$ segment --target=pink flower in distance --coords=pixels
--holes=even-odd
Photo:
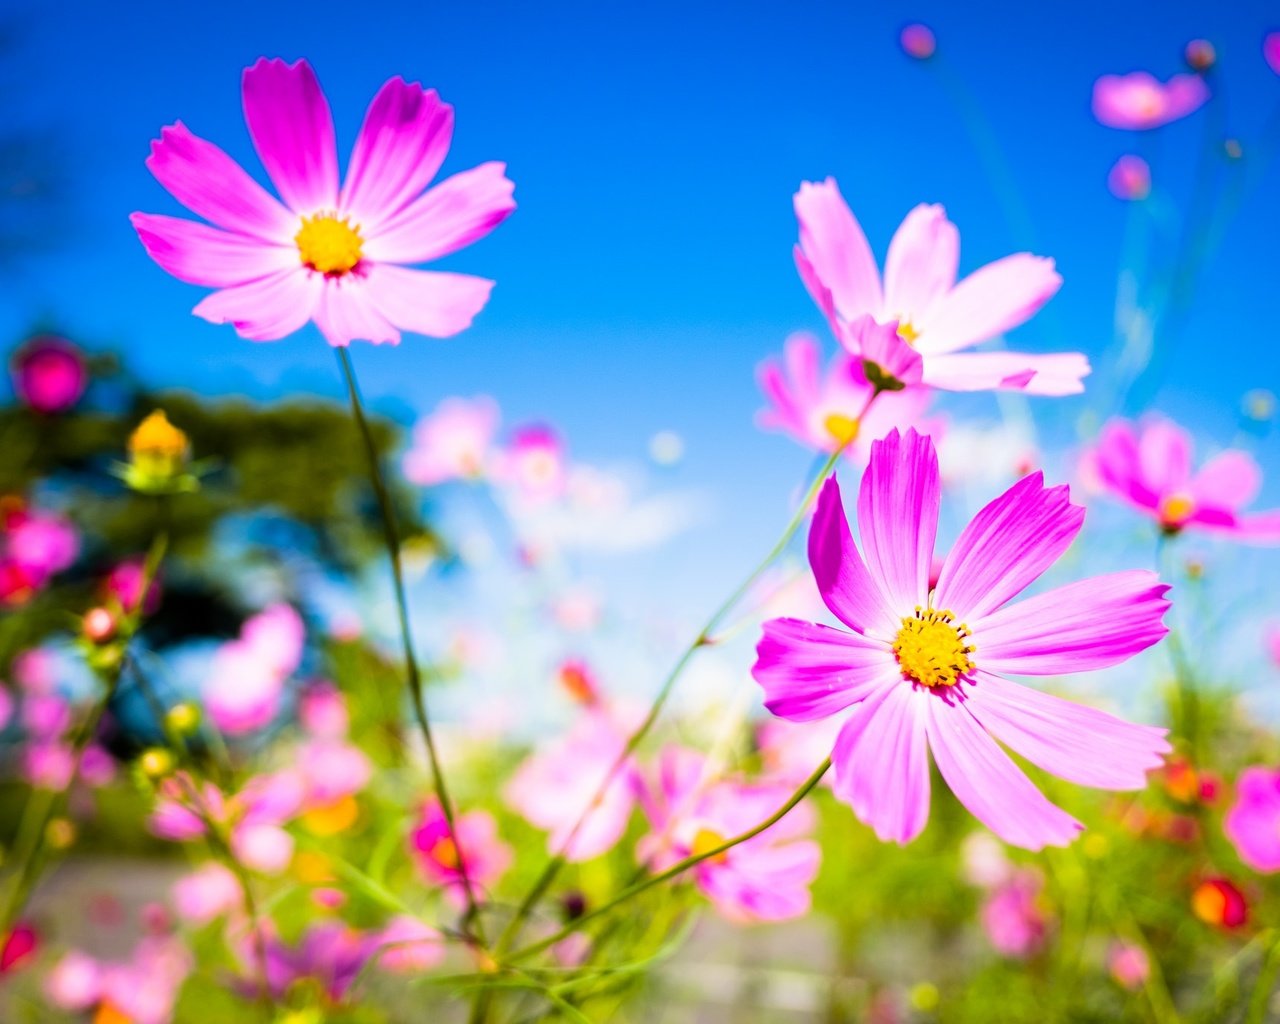
[[[763,429],[779,431],[818,451],[832,452],[856,430],[856,439],[847,450],[853,460],[865,463],[871,441],[894,428],[919,424],[931,400],[929,390],[917,387],[880,394],[859,424],[858,418],[874,391],[849,355],[841,351],[823,371],[818,340],[801,331],[786,338],[782,359],[768,358],[757,366],[757,380],[769,405],[757,414],[757,424]]]
[[[1114,196],[1125,201],[1139,201],[1148,197],[1151,189],[1151,178],[1149,165],[1140,157],[1133,155],[1125,155],[1120,157],[1110,170],[1107,179],[1108,188]]]
[[[1013,873],[1009,878],[999,883],[986,897],[980,912],[981,925],[993,947],[1003,955],[1015,958],[1025,958],[1033,955],[1043,946],[1047,931],[1047,918],[1040,904],[1043,880],[1038,871],[1023,869]]]
[[[387,972],[413,974],[428,970],[442,962],[446,955],[445,939],[439,932],[415,918],[404,914],[392,918],[378,934],[378,967]]]
[[[1112,944],[1107,956],[1108,968],[1112,978],[1125,989],[1136,990],[1146,982],[1150,971],[1150,962],[1146,951],[1140,946],[1126,942],[1117,942]]]
[[[247,620],[242,627],[240,637],[222,645],[214,655],[203,689],[203,700],[211,719],[221,731],[230,735],[242,735],[263,728],[273,720],[278,712],[286,682],[299,666],[305,641],[305,629],[301,618],[291,606],[279,602]]]
[[[568,475],[564,443],[553,429],[544,425],[528,425],[515,430],[500,459],[499,473],[503,482],[512,487],[520,498],[532,503],[541,503],[560,497],[566,490]]]
[[[793,199],[801,236],[793,254],[802,280],[841,344],[865,365],[869,356],[907,385],[918,381],[929,387],[959,391],[1010,389],[1041,395],[1079,394],[1090,365],[1080,353],[1037,355],[1002,351],[970,352],[961,351],[1025,323],[1055,294],[1062,283],[1052,260],[1027,253],[1012,254],[985,266],[958,282],[959,234],[940,205],[919,205],[907,215],[890,243],[882,278],[866,237],[832,177],[822,182],[804,182]],[[874,358],[866,347],[874,344]]]
[[[15,390],[20,400],[37,412],[51,414],[62,412],[74,406],[83,394],[88,384],[88,372],[83,352],[63,338],[51,335],[41,335],[30,340],[17,351],[12,358],[11,369]]]
[[[1209,99],[1209,90],[1203,78],[1195,73],[1176,74],[1164,84],[1143,70],[1124,75],[1103,75],[1094,83],[1092,98],[1092,112],[1101,124],[1113,128],[1135,130],[1153,129],[1188,116],[1203,105]]]
[[[512,850],[499,838],[496,820],[485,810],[473,810],[455,815],[456,836],[450,829],[439,801],[432,797],[423,804],[410,837],[410,853],[428,880],[445,887],[446,892],[455,902],[462,899],[463,876],[460,867],[465,863],[467,878],[474,889],[479,890],[494,883],[505,873],[512,860]]]
[[[1244,770],[1238,779],[1235,802],[1224,818],[1223,829],[1243,862],[1257,871],[1268,873],[1280,871],[1280,772],[1261,766],[1254,766]]]
[[[1280,623],[1273,623],[1266,628],[1264,636],[1264,640],[1266,648],[1273,664],[1280,668]]]
[[[774,780],[751,783],[709,777],[703,754],[674,746],[661,754],[657,784],[644,801],[653,832],[642,840],[637,854],[658,872],[691,855],[706,852],[754,826],[778,810],[793,792],[791,784]],[[809,837],[814,822],[810,806],[801,804],[764,832],[698,864],[687,874],[722,915],[733,921],[780,920],[804,915],[810,908],[810,886],[818,871],[822,851]]]
[[[441,401],[434,412],[420,420],[414,427],[412,446],[404,457],[403,468],[406,476],[411,482],[423,486],[432,486],[456,479],[479,479],[491,469],[493,460],[493,442],[501,418],[496,401],[486,395],[472,399],[452,397]]]
[[[1136,725],[1006,680],[1004,674],[1053,675],[1115,666],[1164,637],[1165,587],[1150,571],[1121,572],[1078,582],[1008,604],[1065,552],[1082,525],[1085,510],[1070,503],[1066,486],[1046,488],[1039,471],[1020,480],[976,515],[951,547],[932,591],[928,586],[940,505],[938,462],[931,438],[894,432],[874,444],[857,506],[864,557],[853,543],[834,476],[821,489],[809,537],[809,561],[825,603],[848,630],[792,619],[766,621],[753,672],[772,714],[802,722],[842,714],[844,724],[833,748],[834,791],[882,839],[906,844],[923,830],[929,811],[929,752],[960,803],[1006,842],[1031,849],[1068,843],[1083,826],[1049,802],[1001,749],[997,740],[1042,769],[1077,784],[1107,789],[1138,790],[1169,748],[1162,729]]]
[[[599,804],[595,806],[569,846],[564,846],[571,832],[614,767],[624,749],[629,732],[609,713],[599,706],[592,706],[581,716],[567,734],[535,752],[517,769],[505,791],[506,802],[535,826],[549,831],[548,846],[553,853],[562,851],[570,861],[588,860],[607,851],[617,843],[628,825],[640,788],[639,771],[630,759],[612,777]]]
[[[934,32],[926,25],[919,23],[913,23],[904,26],[900,33],[899,40],[901,47],[905,54],[917,60],[925,60],[933,56],[936,51],[936,38]]]
[[[437,260],[486,236],[516,207],[503,163],[490,162],[452,176],[423,192],[442,165],[451,143],[454,110],[433,91],[395,77],[379,89],[368,110],[340,187],[333,118],[310,64],[262,58],[242,74],[244,115],[256,150],[281,198],[274,199],[222,150],[191,133],[180,121],[163,129],[146,165],[173,197],[210,224],[137,212],[130,218],[148,254],[165,270],[187,283],[218,289],[195,306],[193,313],[213,323],[231,323],[242,337],[263,342],[283,338],[313,320],[331,345],[344,346],[354,340],[397,343],[403,330],[439,338],[465,330],[486,302],[494,282],[466,275],[417,270],[405,266]]]
[[[1102,427],[1096,446],[1086,454],[1086,467],[1110,493],[1153,518],[1164,531],[1172,534],[1188,528],[1226,535],[1245,541],[1271,544],[1280,543],[1280,509],[1249,513],[1240,511],[1254,499],[1261,487],[1261,471],[1253,457],[1241,450],[1227,449],[1208,460],[1195,472],[1192,468],[1193,445],[1188,433],[1170,420],[1152,415],[1137,423],[1115,418]]]
[[[1280,31],[1269,32],[1264,38],[1263,45],[1263,53],[1265,61],[1276,74],[1280,76]]]

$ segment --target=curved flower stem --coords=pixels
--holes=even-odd
[[[608,913],[615,908],[653,887],[676,877],[703,861],[716,857],[767,830],[784,817],[814,789],[831,767],[831,758],[827,757],[778,810],[756,826],[705,851],[687,857],[665,870],[625,889],[612,899],[571,922],[550,936],[513,952],[507,959],[508,964],[525,959],[555,944],[579,929],[584,924]]]
[[[394,512],[381,467],[379,455],[361,400],[354,367],[347,349],[340,346],[337,350],[349,396],[352,411],[364,443],[369,463],[371,482],[378,502],[392,575],[404,658],[412,707],[425,744],[433,780],[433,787],[452,836],[457,837],[454,807],[449,794],[426,707],[421,671],[414,651],[401,560],[399,532]],[[473,930],[479,942],[484,943],[483,928],[478,916],[478,906],[461,844],[457,844],[458,865],[466,900],[463,930]]]
[[[117,660],[104,672],[104,691],[72,738],[72,771],[65,786],[59,789],[39,788],[30,795],[24,808],[12,858],[19,866],[8,890],[0,916],[0,937],[7,936],[39,877],[45,836],[48,826],[66,799],[69,791],[79,775],[83,754],[96,734],[99,723],[119,684],[126,662],[127,644],[138,627],[146,601],[168,546],[168,532],[160,532],[154,539],[145,559],[138,598],[121,625],[122,645]]]

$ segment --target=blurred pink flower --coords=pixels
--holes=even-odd
[[[373,774],[373,764],[360,748],[341,739],[317,738],[301,744],[294,754],[295,767],[305,786],[304,808],[309,809],[330,804],[342,798],[359,792],[367,785]]]
[[[379,952],[377,963],[381,969],[395,973],[413,974],[428,970],[442,962],[446,953],[444,938],[439,932],[415,918],[403,914],[392,918],[377,936]]]
[[[572,830],[622,755],[629,733],[610,712],[597,706],[586,710],[567,733],[542,746],[519,766],[505,789],[506,802],[537,827],[549,831],[548,849],[556,854],[562,851],[569,861],[589,860],[611,849],[623,835],[635,805],[640,785],[639,773],[633,759],[628,759],[613,775],[604,794],[570,844],[565,846]]]
[[[1136,71],[1125,75],[1105,75],[1098,78],[1093,87],[1092,108],[1095,118],[1103,125],[1118,129],[1141,130],[1153,129],[1188,116],[1203,105],[1209,99],[1209,89],[1200,75],[1193,73],[1176,74],[1163,84],[1146,71]]]
[[[1280,772],[1263,766],[1254,766],[1245,769],[1240,775],[1236,787],[1236,799],[1223,820],[1224,832],[1245,864],[1258,871],[1268,873],[1280,871]]]
[[[126,1020],[133,1024],[170,1024],[180,989],[194,966],[192,955],[177,937],[149,935],[143,938],[125,962],[95,961],[77,950],[66,955],[51,976],[46,990],[53,1001],[63,1009],[75,1012],[97,1006],[97,1020]]]
[[[71,950],[60,958],[45,977],[44,990],[50,1002],[59,1009],[72,1013],[82,1012],[92,1008],[99,1000],[102,988],[102,972],[97,960],[77,950]]]
[[[84,750],[81,755],[79,769],[79,777],[87,785],[94,788],[101,788],[113,782],[116,776],[116,761],[108,751],[99,745],[91,743]]]
[[[810,722],[802,722],[779,718],[770,718],[758,724],[756,731],[756,740],[761,754],[764,771],[769,778],[797,786],[807,779],[832,749],[841,724],[836,717]]]
[[[6,510],[0,532],[0,566],[6,567],[6,574],[13,583],[10,593],[18,599],[9,603],[18,603],[44,587],[53,575],[71,566],[78,555],[80,543],[77,531],[67,520],[57,514],[35,511],[20,503]]]
[[[309,684],[299,697],[299,720],[303,729],[313,737],[320,739],[340,739],[346,737],[349,727],[349,716],[345,698],[335,685],[327,681]]]
[[[1006,680],[1003,675],[1056,675],[1117,665],[1164,637],[1165,587],[1152,572],[1134,571],[1089,579],[1008,604],[1065,552],[1083,524],[1084,510],[1070,503],[1066,486],[1045,489],[1042,473],[1025,477],[973,517],[946,557],[935,591],[927,591],[940,503],[938,464],[931,438],[894,432],[874,444],[857,506],[864,558],[855,547],[834,475],[821,490],[809,537],[810,566],[829,609],[848,630],[790,618],[766,621],[753,674],[764,690],[766,707],[777,716],[805,722],[840,715],[844,723],[833,748],[834,791],[882,840],[908,843],[923,830],[930,809],[929,752],[959,801],[1007,843],[1032,849],[1069,843],[1083,826],[1048,801],[1001,749],[996,739],[1030,762],[1073,783],[1107,789],[1139,790],[1170,748],[1161,729],[1136,725]]]
[[[645,807],[653,832],[642,840],[637,855],[657,872],[689,856],[705,852],[756,825],[779,809],[793,792],[790,784],[771,780],[750,783],[706,777],[707,765],[702,753],[670,746],[660,755],[658,782],[645,793]],[[687,874],[722,915],[733,921],[781,920],[805,914],[811,903],[809,887],[817,873],[822,855],[817,843],[808,838],[813,826],[812,808],[802,803],[766,831],[698,864]]]
[[[1245,514],[1240,510],[1254,499],[1261,487],[1261,471],[1252,456],[1242,450],[1226,449],[1203,464],[1197,472],[1192,471],[1193,444],[1187,432],[1171,421],[1153,414],[1137,424],[1117,418],[1104,425],[1095,447],[1085,454],[1086,467],[1110,493],[1153,518],[1164,532],[1174,534],[1188,528],[1227,535],[1243,541],[1269,544],[1280,543],[1280,509]]]
[[[1263,55],[1266,62],[1275,74],[1280,75],[1280,31],[1272,31],[1265,36],[1263,42]]]
[[[1184,58],[1189,67],[1194,71],[1202,73],[1211,69],[1217,61],[1216,49],[1209,40],[1197,38],[1189,41],[1184,48]]]
[[[454,397],[443,399],[431,414],[418,421],[413,430],[413,442],[403,461],[404,473],[411,482],[423,486],[432,486],[453,480],[479,479],[491,470],[493,459],[492,445],[499,425],[500,415],[497,403],[486,395],[470,399]]]
[[[300,616],[291,606],[281,603],[272,606],[244,622],[239,638],[222,645],[215,654],[203,686],[203,701],[212,721],[224,734],[239,735],[255,731],[271,723],[278,711],[286,682],[299,666],[305,641],[305,629]]]
[[[120,562],[111,569],[105,581],[105,589],[108,595],[116,600],[123,609],[132,610],[136,608],[141,596],[141,590],[144,578],[144,559],[136,558]],[[143,610],[146,614],[152,614],[158,609],[162,594],[160,581],[157,575],[149,585]]]
[[[1146,161],[1136,155],[1122,155],[1108,172],[1107,183],[1109,189],[1117,198],[1127,201],[1138,201],[1147,198],[1151,189],[1150,168]]]
[[[175,881],[170,890],[171,901],[178,916],[190,925],[200,926],[221,917],[238,913],[242,907],[243,895],[235,874],[228,868],[214,861],[209,861]]]
[[[459,866],[465,861],[467,877],[474,889],[490,886],[504,874],[513,859],[511,849],[499,838],[496,820],[485,810],[473,810],[455,815],[456,835],[452,834],[439,801],[432,797],[423,804],[410,837],[410,853],[427,879],[432,883],[444,886],[447,894],[456,901],[461,900],[463,877]]]
[[[288,944],[272,934],[267,934],[265,941],[268,986],[273,997],[282,1000],[298,982],[314,982],[329,1002],[341,1002],[370,958],[375,955],[381,940],[376,933],[362,933],[339,921],[321,921],[309,924],[297,944]],[[244,979],[243,988],[251,994],[256,987],[259,967],[253,939],[247,935],[241,955],[250,976]]]
[[[1011,389],[1044,396],[1080,393],[1090,365],[1080,353],[1037,355],[1003,351],[961,352],[1026,322],[1056,293],[1062,282],[1051,259],[1020,252],[986,265],[957,283],[960,236],[940,205],[918,205],[907,215],[890,243],[882,280],[869,244],[832,177],[822,182],[804,182],[793,199],[801,236],[793,254],[802,280],[841,344],[861,361],[866,376],[872,377],[862,345],[874,343],[880,370],[905,372],[929,387],[959,391]]]
[[[20,707],[19,717],[25,729],[35,738],[41,740],[55,740],[66,731],[71,721],[71,707],[68,701],[60,695],[52,693],[33,693],[25,696]]]
[[[56,660],[50,648],[39,647],[29,649],[18,654],[13,660],[12,673],[14,680],[22,690],[31,693],[50,693],[55,689],[57,681],[56,670]]]
[[[769,406],[756,414],[760,428],[785,432],[802,444],[827,453],[833,451],[856,432],[856,438],[847,451],[856,462],[865,463],[871,441],[894,428],[919,424],[932,397],[927,389],[915,387],[882,394],[859,423],[859,418],[874,390],[847,353],[839,352],[823,373],[818,342],[809,333],[799,332],[787,337],[781,362],[771,356],[757,366],[757,379]]]
[[[504,163],[490,162],[453,176],[422,193],[445,159],[452,137],[453,110],[432,91],[398,77],[385,83],[370,105],[340,189],[333,121],[329,106],[309,63],[261,58],[242,75],[244,115],[256,149],[284,204],[273,198],[223,151],[192,134],[180,121],[163,129],[146,164],[159,182],[185,206],[214,225],[139,212],[130,218],[148,254],[165,270],[188,283],[219,289],[196,305],[193,313],[213,323],[232,323],[240,336],[259,341],[282,339],[312,320],[331,345],[344,346],[354,340],[399,343],[401,330],[444,338],[465,329],[485,304],[494,282],[468,275],[414,270],[405,265],[437,260],[486,236],[516,207]]]
[[[934,32],[926,25],[919,23],[913,23],[904,26],[900,33],[899,40],[901,47],[905,54],[918,60],[925,60],[933,56],[936,51],[936,38]]]
[[[1266,627],[1264,634],[1264,643],[1272,661],[1276,666],[1280,666],[1280,623],[1275,623]]]
[[[982,906],[980,916],[983,928],[994,948],[1005,956],[1025,959],[1043,948],[1047,930],[1046,916],[1039,903],[1044,882],[1039,872],[1029,869],[1020,869],[992,890]]]
[[[1112,978],[1125,989],[1136,990],[1146,982],[1150,971],[1150,963],[1146,951],[1140,946],[1131,943],[1118,941],[1112,944],[1107,955],[1108,970]]]
[[[17,397],[35,411],[45,414],[59,413],[73,406],[83,394],[88,384],[88,372],[83,352],[65,339],[52,335],[40,335],[30,340],[14,353],[11,364],[11,372]]]
[[[499,460],[499,475],[502,481],[515,489],[518,496],[527,501],[537,503],[552,500],[563,495],[567,481],[566,457],[563,443],[555,431],[548,426],[532,425],[516,429]]]
[[[22,776],[31,786],[61,792],[70,786],[75,774],[76,760],[72,747],[60,742],[48,740],[36,740],[25,745],[22,756]]]
[[[0,682],[0,733],[6,728],[12,719],[14,708],[14,699],[11,691],[8,686]]]

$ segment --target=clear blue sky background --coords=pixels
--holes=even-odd
[[[16,261],[0,294],[0,336],[16,337],[36,321],[54,324],[93,347],[118,346],[149,382],[267,398],[292,390],[339,396],[335,359],[312,329],[275,345],[254,345],[188,314],[203,292],[168,277],[146,258],[126,219],[130,211],[181,212],[142,166],[152,137],[177,118],[261,174],[240,115],[239,72],[261,54],[310,59],[332,101],[342,151],[350,145],[370,96],[394,73],[435,86],[458,110],[455,142],[445,173],[502,158],[517,186],[518,212],[491,237],[448,260],[448,266],[496,278],[499,287],[473,329],[446,343],[411,337],[397,350],[362,347],[355,353],[367,392],[380,408],[406,417],[448,394],[492,393],[510,420],[551,419],[578,453],[589,460],[641,459],[650,434],[666,427],[685,435],[689,454],[672,483],[704,489],[714,502],[711,519],[662,560],[631,571],[703,609],[773,537],[810,457],[785,439],[756,432],[754,365],[796,327],[823,328],[793,271],[791,195],[801,180],[835,174],[881,256],[898,221],[917,201],[942,201],[962,231],[962,271],[1028,246],[1057,260],[1066,284],[1044,313],[1010,339],[1028,350],[1082,349],[1105,371],[1127,208],[1105,191],[1105,172],[1123,151],[1148,152],[1169,202],[1186,202],[1205,121],[1201,114],[1144,140],[1098,126],[1087,111],[1091,84],[1100,73],[1147,69],[1163,77],[1182,69],[1182,45],[1200,35],[1218,46],[1228,131],[1244,140],[1247,155],[1280,102],[1280,79],[1261,61],[1261,36],[1280,19],[1270,3],[941,3],[467,3],[288,4],[226,0],[215,4],[49,2],[26,15],[1,78],[9,118],[53,131],[69,186],[66,232],[53,252]],[[1189,420],[1218,446],[1233,440],[1240,395],[1254,386],[1277,386],[1279,165],[1247,197],[1200,289],[1154,404]],[[992,179],[990,157],[975,143],[949,80],[961,82],[995,135],[1016,194]],[[1083,412],[1107,413],[1098,390],[1078,399],[1036,401],[1036,417],[1052,436],[1068,437]],[[936,29],[943,63],[921,66],[900,54],[897,29],[918,18]],[[991,399],[979,395],[949,404],[957,417],[993,415]],[[1255,450],[1272,474],[1267,497],[1280,502],[1274,437]]]

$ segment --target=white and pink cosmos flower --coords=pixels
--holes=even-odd
[[[500,837],[496,819],[487,811],[480,809],[454,814],[455,830],[451,829],[439,800],[433,797],[423,803],[409,838],[409,853],[428,881],[443,887],[447,897],[455,903],[462,903],[466,882],[477,892],[497,882],[510,866],[513,858],[512,850]]]
[[[1209,89],[1201,75],[1193,73],[1176,74],[1163,83],[1144,70],[1122,75],[1102,75],[1094,84],[1092,96],[1092,111],[1097,121],[1108,127],[1131,130],[1149,130],[1183,118],[1200,108],[1210,97]]]
[[[1161,529],[1171,535],[1189,529],[1229,536],[1242,541],[1267,544],[1280,543],[1280,508],[1250,513],[1243,511],[1258,494],[1262,481],[1261,469],[1251,455],[1240,449],[1225,449],[1193,471],[1193,443],[1188,433],[1169,419],[1152,415],[1137,423],[1115,418],[1103,427],[1095,447],[1085,454],[1084,468],[1111,494],[1154,519]]]
[[[453,480],[475,480],[483,478],[492,470],[495,461],[494,442],[501,418],[498,404],[487,395],[471,398],[451,397],[443,399],[432,413],[422,418],[413,428],[412,444],[403,461],[404,475],[412,482],[421,486],[433,486]]]
[[[1047,800],[999,746],[1001,742],[1031,763],[1070,782],[1104,789],[1139,790],[1170,748],[1163,729],[1133,724],[1007,680],[1004,675],[1053,675],[1104,668],[1124,661],[1165,636],[1166,587],[1149,571],[1129,571],[1088,579],[1009,604],[1064,553],[1081,528],[1085,510],[1070,503],[1067,486],[1045,488],[1041,472],[1027,476],[981,510],[961,533],[929,585],[940,504],[939,463],[930,437],[894,432],[874,444],[857,503],[863,554],[855,547],[834,476],[822,488],[809,536],[809,562],[827,607],[846,629],[793,619],[767,621],[753,672],[772,714],[802,722],[841,715],[844,723],[833,747],[834,791],[882,840],[907,843],[921,833],[929,816],[929,753],[955,796],[1002,840],[1031,849],[1069,843],[1083,826]]]
[[[156,178],[176,199],[208,224],[142,212],[130,217],[148,254],[167,272],[188,283],[217,289],[192,311],[212,323],[231,323],[242,337],[259,341],[279,340],[313,321],[331,345],[344,346],[355,340],[397,344],[403,331],[444,338],[465,330],[486,303],[494,282],[463,274],[409,269],[448,255],[484,237],[514,210],[513,187],[501,162],[486,163],[427,188],[445,160],[452,139],[454,112],[434,91],[396,77],[384,84],[369,106],[341,185],[333,120],[329,106],[310,64],[262,58],[243,72],[242,93],[245,118],[254,146],[281,199],[273,197],[221,149],[191,133],[180,121],[163,129],[146,164]]]
[[[203,701],[211,719],[223,733],[238,736],[263,728],[272,722],[279,710],[286,683],[301,663],[305,642],[305,626],[298,612],[289,604],[277,603],[246,620],[238,638],[222,645],[215,654],[202,688]]]
[[[868,241],[832,177],[822,182],[804,182],[793,199],[800,232],[794,256],[801,279],[842,345],[869,371],[896,378],[895,387],[917,384],[952,391],[1011,389],[1039,395],[1059,396],[1081,392],[1090,364],[1080,352],[1039,355],[1004,351],[964,352],[1029,320],[1058,291],[1062,280],[1051,259],[1024,252],[1006,256],[957,281],[960,236],[940,205],[918,205],[906,216],[890,243],[882,278]]]

